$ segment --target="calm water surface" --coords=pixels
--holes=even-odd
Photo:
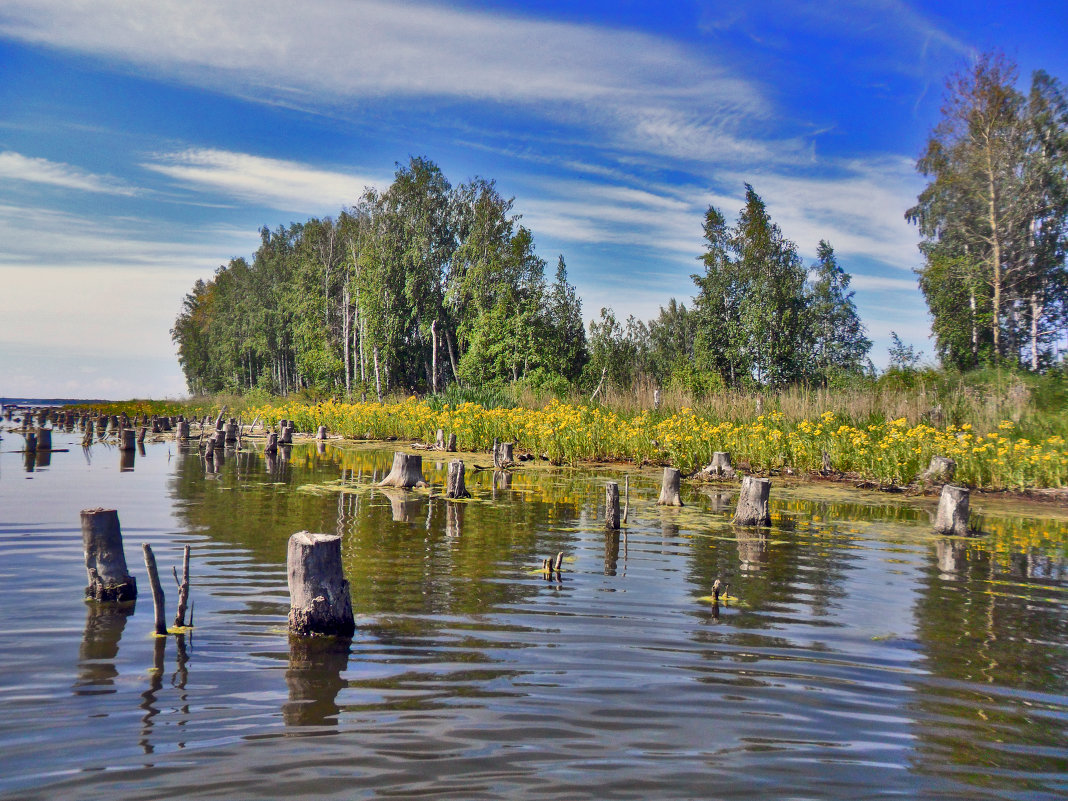
[[[1062,510],[975,498],[972,511],[989,535],[975,540],[939,540],[928,533],[934,502],[779,481],[773,487],[775,526],[762,534],[730,527],[735,487],[684,487],[682,510],[657,508],[658,475],[631,471],[631,517],[619,537],[602,530],[604,481],[623,478],[621,470],[527,468],[510,476],[469,470],[489,457],[465,454],[472,501],[452,504],[438,495],[371,488],[390,466],[392,449],[296,445],[284,459],[229,452],[217,473],[170,442],[151,443],[128,464],[105,444],[83,452],[79,435],[54,435],[54,447],[71,449],[27,465],[20,436],[5,432],[0,455],[0,799],[555,798],[1044,799],[1068,795],[1068,617],[1065,600],[1068,523]],[[300,529],[340,533],[359,628],[351,644],[288,637],[285,559],[287,537]],[[86,604],[79,510],[99,505],[119,509],[128,561],[142,591],[134,611]],[[139,546],[151,542],[166,579],[169,620],[177,596],[169,571],[190,544],[195,631],[189,636],[153,639],[151,598]],[[566,555],[562,580],[546,580],[537,568],[559,550]],[[733,600],[716,608],[706,599],[716,578],[729,582]],[[438,489],[444,484],[445,462],[426,455],[423,472]]]

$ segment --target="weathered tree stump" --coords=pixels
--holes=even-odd
[[[189,423],[183,420],[178,422],[175,438],[177,442],[182,442],[189,439],[190,431]]]
[[[320,441],[325,441],[327,438],[327,427],[324,425],[319,425],[317,431],[316,439]]]
[[[717,478],[732,478],[736,475],[732,463],[730,452],[714,452],[711,463],[703,469],[703,473],[710,477]]]
[[[656,505],[667,506],[683,506],[680,495],[680,488],[681,474],[678,469],[670,467],[665,467],[663,477],[662,488]]]
[[[926,482],[931,483],[947,483],[953,480],[955,472],[956,465],[955,461],[949,458],[940,456],[933,456],[927,469],[922,475],[922,479]]]
[[[99,508],[81,510],[81,524],[86,568],[89,582],[85,591],[87,597],[97,601],[132,601],[137,597],[136,580],[129,574],[125,558],[117,510]]]
[[[349,583],[344,577],[341,558],[341,536],[304,532],[293,534],[289,540],[287,554],[288,582],[291,601],[289,616],[289,630],[300,635],[327,635],[351,637],[355,630]]]
[[[619,487],[617,482],[606,482],[606,501],[605,524],[606,529],[614,530],[620,528],[620,518]]]
[[[965,536],[969,534],[969,508],[970,490],[964,487],[945,484],[942,488],[942,492],[934,524],[934,532],[940,534],[958,536]]]
[[[450,433],[448,437],[446,448],[446,452],[457,452],[457,439],[455,433]]]
[[[236,443],[238,438],[238,427],[236,422],[228,422],[224,424],[224,443]]]
[[[123,451],[132,451],[136,449],[136,432],[132,429],[122,429],[119,442],[119,449]]]
[[[436,435],[434,447],[435,450],[445,450],[445,443],[444,434],[443,430],[439,428],[436,432]]]
[[[821,471],[823,475],[829,475],[832,471],[832,464],[830,456],[827,451],[822,451],[821,460]]]
[[[499,444],[498,456],[499,466],[504,467],[511,465],[514,461],[514,443],[508,442]]]
[[[742,479],[741,491],[735,515],[732,522],[736,525],[770,525],[771,521],[769,509],[769,500],[771,484],[770,479],[747,476]]]
[[[146,543],[142,543],[144,558],[152,592],[154,612],[154,634],[162,636],[168,634],[165,619],[165,599],[163,590],[159,579],[156,561],[150,545]]]
[[[84,422],[83,429],[84,431],[82,443],[86,447],[92,444],[94,433],[94,425],[93,420],[88,419]]]
[[[51,436],[52,432],[49,428],[40,427],[37,431],[37,442],[36,449],[39,451],[52,451],[52,440]]]
[[[268,435],[267,442],[265,448],[265,453],[269,456],[274,456],[278,450],[278,435],[274,432],[270,432]]]
[[[143,444],[145,440],[148,431],[147,427],[143,426],[138,430],[137,437],[137,444]]]
[[[391,486],[404,488],[423,487],[427,485],[422,473],[422,459],[421,455],[396,452],[394,458],[391,471],[382,481],[378,482],[378,486]]]
[[[465,466],[463,460],[455,460],[448,463],[446,498],[467,498],[471,497],[465,486]]]
[[[283,428],[281,438],[281,444],[286,445],[292,444],[293,438],[294,428],[291,423],[287,423],[287,425]]]

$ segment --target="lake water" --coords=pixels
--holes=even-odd
[[[257,453],[228,453],[217,473],[172,442],[151,443],[123,467],[119,451],[100,443],[83,452],[79,434],[54,434],[54,447],[71,450],[26,464],[20,435],[5,432],[0,457],[0,799],[272,799],[276,798],[647,799],[1063,798],[1068,792],[1068,611],[1066,589],[1068,526],[1063,508],[973,498],[973,517],[989,535],[975,540],[940,540],[929,533],[935,501],[775,480],[771,491],[775,525],[762,533],[730,527],[737,488],[683,486],[684,509],[656,508],[659,474],[631,470],[630,517],[619,536],[603,531],[604,484],[625,474],[616,469],[525,467],[508,476],[470,469],[490,457],[464,453],[472,501],[452,504],[440,496],[447,460],[424,455],[424,472],[438,494],[371,489],[392,463],[390,447],[300,445],[270,463]],[[352,643],[288,637],[285,556],[288,536],[299,530],[339,533],[358,626]],[[86,604],[79,510],[99,506],[118,508],[128,561],[141,591],[134,612]],[[170,569],[190,545],[195,628],[190,636],[156,639],[140,543],[151,542],[164,575],[169,621],[177,598]],[[559,550],[565,553],[563,577],[547,580],[538,568]],[[717,578],[730,583],[731,601],[716,608],[707,599]]]

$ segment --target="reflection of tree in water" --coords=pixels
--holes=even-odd
[[[134,611],[135,603],[105,603],[87,602],[87,617],[81,645],[79,649],[78,677],[74,685],[74,691],[77,695],[114,693],[113,684],[119,673],[115,663],[118,654],[120,641],[128,618]]]
[[[932,556],[922,577],[915,609],[917,639],[929,675],[910,682],[915,692],[914,715],[920,743],[914,750],[915,768],[926,773],[950,776],[988,789],[998,788],[1015,793],[1063,792],[1063,782],[1053,777],[1047,785],[1034,776],[1062,777],[1068,768],[1068,753],[1064,745],[1068,732],[1068,707],[1032,694],[1064,695],[1068,690],[1068,614],[1063,597],[1064,560],[1058,556],[1035,551],[1002,557],[985,550],[992,544],[981,540],[941,539],[932,544]],[[1028,772],[1027,780],[1012,771]]]
[[[434,489],[407,491],[372,487],[392,462],[392,450],[339,449],[327,444],[324,455],[314,443],[294,445],[289,460],[276,462],[270,474],[261,453],[241,451],[232,456],[215,480],[207,481],[195,454],[181,454],[169,487],[179,502],[173,505],[183,527],[247,550],[257,562],[285,564],[287,538],[301,530],[339,533],[343,537],[342,553],[357,615],[400,615],[477,614],[524,599],[539,591],[531,582],[511,580],[550,553],[568,549],[574,535],[569,533],[590,483],[555,472],[519,469],[508,475],[512,490],[492,503],[493,471],[468,472],[468,487],[475,497],[464,503],[450,503],[442,497],[448,460],[424,463],[424,474]],[[337,491],[295,491],[302,485],[322,486],[334,481]],[[439,624],[423,618],[419,626],[429,629]]]
[[[290,662],[285,675],[289,696],[288,702],[281,708],[286,726],[337,726],[340,709],[337,700],[337,696],[346,683],[341,674],[347,669],[351,643],[349,639],[333,637],[303,637],[290,635]]]

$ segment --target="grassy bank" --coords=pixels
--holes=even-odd
[[[460,450],[487,451],[495,438],[563,464],[600,459],[671,464],[689,473],[710,462],[713,451],[730,451],[736,463],[764,474],[788,468],[801,473],[820,470],[823,452],[828,452],[834,469],[886,485],[909,485],[936,454],[956,460],[958,482],[985,489],[1021,489],[1068,486],[1068,452],[1063,378],[984,374],[950,376],[932,371],[888,375],[861,385],[834,390],[793,388],[777,394],[726,392],[701,401],[681,393],[663,393],[661,408],[654,412],[651,386],[611,393],[603,404],[591,405],[588,398],[545,398],[525,389],[503,388],[416,398],[392,398],[383,403],[239,396],[174,402],[133,402],[115,405],[128,411],[214,415],[222,405],[249,424],[256,416],[272,424],[283,418],[294,420],[299,430],[312,431],[321,423],[337,434],[358,439],[400,438],[432,442],[437,428],[456,433]]]

